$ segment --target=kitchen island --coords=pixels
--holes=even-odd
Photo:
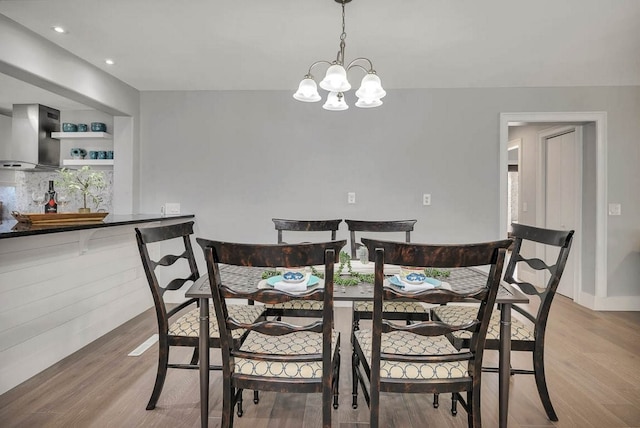
[[[195,216],[188,215],[162,217],[158,215],[110,215],[101,223],[30,227],[12,220],[0,223],[0,395],[151,307],[153,303],[138,253],[134,228],[185,221]]]

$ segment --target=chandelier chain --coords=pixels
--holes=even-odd
[[[341,4],[342,6],[342,32],[340,36],[340,49],[337,55],[336,62],[341,65],[344,65],[345,59],[345,48],[346,46],[345,41],[347,36],[345,28],[345,1],[343,0]]]
[[[341,40],[345,40],[347,35],[346,36],[345,23],[345,3],[343,0],[342,5],[342,33],[340,37]]]

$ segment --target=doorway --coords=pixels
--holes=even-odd
[[[585,149],[589,154],[585,161],[589,163],[584,171],[589,176],[580,192],[584,198],[583,205],[577,204],[577,211],[583,222],[583,229],[577,229],[571,252],[576,264],[573,277],[573,300],[592,309],[600,297],[607,297],[606,266],[606,112],[551,112],[549,113],[501,113],[500,118],[500,214],[501,230],[508,230],[508,152],[509,142],[517,137],[509,136],[510,127],[521,125],[536,125],[541,129],[560,129],[560,125],[578,126],[582,124],[589,124],[585,129],[589,129],[588,148],[580,150],[580,156]],[[520,222],[545,227],[546,223],[544,212],[540,212],[542,205],[538,203],[537,188],[532,195],[524,183],[520,188],[519,217]],[[526,147],[520,150],[520,156],[526,155],[520,166],[520,179],[531,173],[530,166],[527,172],[527,162],[541,163],[535,151],[531,154]],[[587,247],[587,263],[581,263],[585,249]],[[537,177],[541,176],[539,172],[534,172]]]

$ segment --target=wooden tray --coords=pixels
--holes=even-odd
[[[26,223],[34,225],[50,225],[73,224],[77,224],[100,223],[109,214],[105,212],[91,213],[53,213],[49,214],[39,213],[21,213],[13,211],[12,214],[17,221],[21,223]]]

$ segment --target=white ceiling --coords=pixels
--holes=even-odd
[[[364,55],[372,60],[385,88],[520,87],[640,85],[640,0],[354,0],[346,6],[346,61]],[[4,0],[0,4],[1,13],[140,90],[294,90],[313,61],[335,59],[341,30],[340,5],[331,0]],[[63,25],[70,33],[61,35],[50,30],[53,25]],[[4,99],[6,81],[1,79],[0,108]],[[109,56],[117,63],[108,67],[103,60]],[[362,72],[353,70],[353,80],[359,80]]]

